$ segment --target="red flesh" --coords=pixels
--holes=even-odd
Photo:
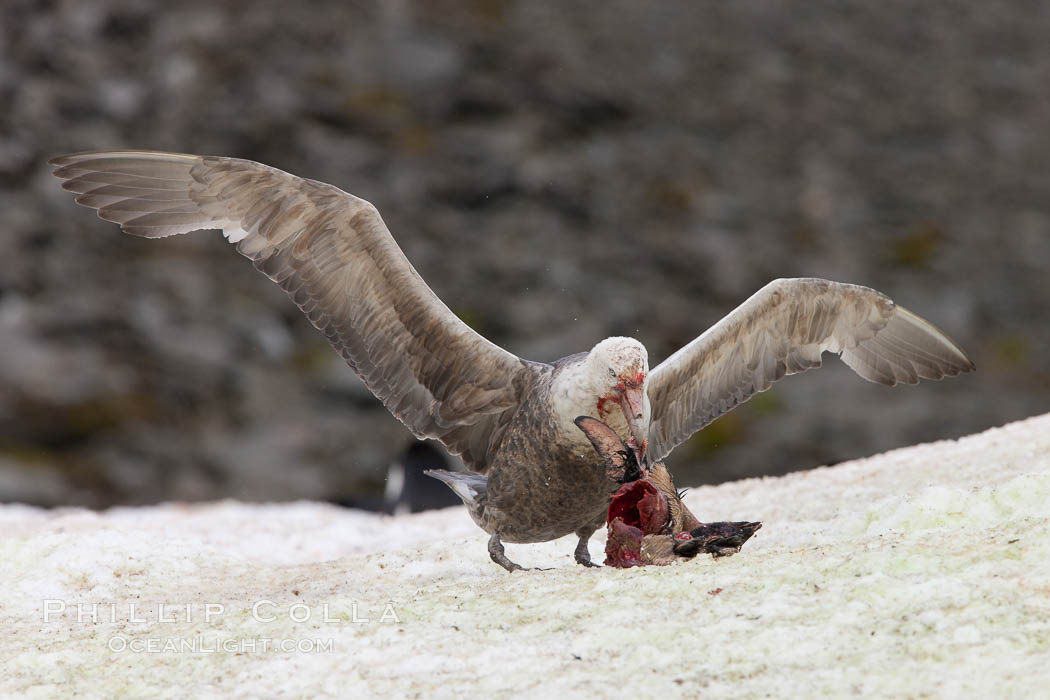
[[[642,531],[636,527],[625,524],[622,519],[616,518],[609,524],[605,564],[612,567],[625,568],[644,565],[641,557],[641,546],[643,535]]]
[[[607,523],[611,523],[614,519],[619,518],[627,525],[641,529],[646,534],[660,534],[666,526],[668,518],[668,508],[666,499],[652,483],[645,479],[639,480],[625,484],[613,495],[607,515]]]
[[[604,422],[610,412],[614,408],[619,408],[619,397],[607,395],[598,398],[596,406],[598,414],[598,418]]]
[[[605,565],[623,568],[642,565],[641,554],[641,544],[643,536],[651,534],[661,534],[667,526],[669,515],[667,499],[652,483],[643,478],[623,485],[612,497],[607,516],[608,534]]]

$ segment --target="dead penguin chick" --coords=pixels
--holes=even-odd
[[[575,420],[607,463],[607,474],[613,477],[618,470],[624,474],[624,483],[612,497],[607,514],[608,537],[606,547],[606,564],[618,568],[649,565],[667,565],[679,560],[692,558],[703,551],[716,557],[726,556],[739,552],[742,546],[762,525],[758,522],[728,522],[702,523],[689,511],[664,464],[659,462],[646,469],[633,464],[633,451],[605,424],[593,418],[582,416]]]

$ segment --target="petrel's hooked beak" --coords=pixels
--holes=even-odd
[[[636,386],[627,386],[620,393],[620,405],[629,428],[632,438],[627,444],[633,449],[639,465],[644,465],[644,455],[648,445],[647,433],[649,428],[644,422],[645,418],[644,403],[644,385],[640,384]]]

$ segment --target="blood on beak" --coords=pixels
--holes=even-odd
[[[648,426],[644,424],[645,415],[644,406],[644,385],[640,384],[636,386],[627,386],[621,390],[620,399],[620,405],[633,439],[628,443],[635,451],[639,464],[644,464],[643,459],[647,446],[647,440]]]

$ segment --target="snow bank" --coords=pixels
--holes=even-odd
[[[0,668],[0,691],[34,697],[68,693],[73,686],[87,695],[218,697],[231,694],[304,696],[424,693],[450,696],[466,691],[499,695],[567,693],[728,696],[907,695],[1014,697],[1044,694],[1050,680],[1050,414],[956,441],[921,445],[830,468],[692,490],[686,503],[701,519],[760,519],[765,525],[737,556],[717,561],[706,557],[669,567],[587,570],[573,564],[571,538],[541,545],[509,545],[510,557],[524,565],[555,569],[508,574],[488,560],[483,535],[460,508],[396,518],[353,512],[315,503],[172,505],[106,511],[46,511],[15,505],[0,507]],[[603,543],[592,541],[596,559]]]

